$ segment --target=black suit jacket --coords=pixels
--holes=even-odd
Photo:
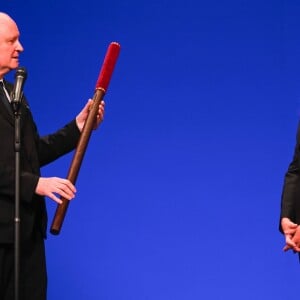
[[[298,127],[296,141],[296,146],[295,146],[293,158],[291,162],[285,175],[282,193],[281,202],[281,206],[280,221],[284,217],[288,218],[295,223],[300,224],[300,124],[299,122]],[[281,224],[279,226],[280,231],[282,232]]]
[[[40,174],[40,168],[72,150],[75,148],[80,135],[80,133],[74,120],[61,129],[54,133],[43,137],[40,137],[28,105],[24,98],[20,107],[21,114],[21,141],[20,164],[21,173],[20,178],[20,196],[21,240],[29,238],[33,232],[40,232],[45,238],[47,225],[47,216],[44,198],[35,194],[35,190]],[[0,99],[0,137],[1,141],[0,152],[0,243],[12,243],[14,238],[15,176],[15,152],[14,148],[15,134],[15,123],[14,116],[7,109]],[[5,81],[5,86],[10,93],[13,86]]]

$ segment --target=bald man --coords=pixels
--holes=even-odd
[[[55,133],[40,137],[25,97],[23,97],[20,107],[22,122],[21,132],[20,195],[21,244],[20,261],[20,287],[19,294],[21,300],[46,300],[47,280],[44,240],[46,236],[47,220],[47,214],[45,206],[45,196],[60,204],[60,196],[70,200],[75,197],[76,188],[70,181],[57,177],[41,177],[40,168],[69,152],[75,148],[89,111],[92,100],[90,98],[77,117]],[[5,101],[10,101],[9,96],[13,87],[4,77],[8,73],[18,67],[20,54],[24,49],[19,39],[20,35],[17,25],[13,19],[5,13],[0,12],[0,79],[2,92],[0,94],[0,137],[1,141],[0,154],[0,300],[7,300],[14,299],[14,228],[15,182],[15,151],[14,147],[15,135],[15,128],[14,116],[9,110],[10,108]],[[104,114],[104,102],[100,103],[95,129],[102,122]]]

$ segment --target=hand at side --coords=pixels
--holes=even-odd
[[[287,251],[291,249],[297,252],[300,252],[300,247],[299,249],[300,243],[300,229],[298,225],[294,223],[288,218],[282,218],[281,222],[281,226],[284,234],[285,236],[285,240],[286,244],[283,249],[285,251]]]

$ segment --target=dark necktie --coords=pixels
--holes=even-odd
[[[8,112],[12,113],[12,109],[8,98],[5,92],[4,87],[3,81],[0,81],[0,98],[2,102],[3,102],[6,107],[8,111]]]

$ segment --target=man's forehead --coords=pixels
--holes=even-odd
[[[10,23],[10,22],[14,23],[13,19],[7,14],[2,12],[0,12],[0,24]]]
[[[0,35],[5,36],[11,36],[11,35],[15,36],[19,36],[19,31],[17,26],[15,22],[7,15],[3,13],[0,13]]]
[[[4,27],[12,27],[10,28],[16,27],[17,29],[17,26],[14,20],[8,15],[4,13],[0,12],[0,29]]]

